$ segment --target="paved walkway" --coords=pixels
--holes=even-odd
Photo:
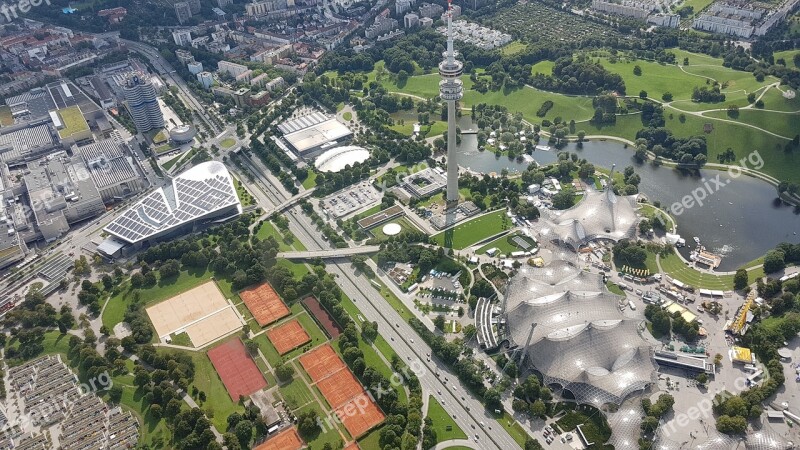
[[[469,440],[463,439],[453,439],[451,440],[443,441],[436,444],[431,450],[441,450],[452,447],[459,446],[475,449],[479,448],[474,442]]]

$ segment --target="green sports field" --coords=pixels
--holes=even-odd
[[[433,236],[434,241],[441,246],[456,249],[462,249],[491,236],[501,232],[510,226],[510,219],[506,218],[505,210],[502,209],[497,211],[480,216],[462,223],[454,228],[440,233]]]

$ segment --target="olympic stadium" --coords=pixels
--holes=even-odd
[[[600,191],[588,191],[584,194],[584,198],[576,205],[564,211],[546,210],[543,216],[545,225],[539,229],[540,235],[544,238],[568,245],[576,250],[580,247],[595,239],[603,239],[610,240],[615,242],[625,238],[634,238],[638,221],[637,212],[637,196],[617,196],[611,188]]]
[[[506,325],[504,339],[508,340],[510,348],[522,351],[522,366],[532,368],[539,372],[547,385],[557,385],[572,394],[578,403],[599,406],[609,403],[619,405],[631,394],[643,390],[656,381],[657,366],[653,357],[653,350],[643,334],[646,330],[639,320],[625,316],[619,308],[623,297],[613,294],[606,289],[601,275],[584,271],[568,262],[558,260],[543,268],[522,267],[508,283],[502,309],[503,320]]]
[[[171,189],[159,188],[150,193],[108,224],[103,230],[124,244],[135,244],[158,239],[180,232],[202,221],[225,220],[241,213],[242,208],[230,175],[227,169],[221,162],[209,161],[197,165],[175,177]]]
[[[651,450],[726,450],[734,448],[742,448],[746,450],[789,450],[795,446],[783,436],[771,428],[768,424],[764,424],[761,429],[747,433],[743,439],[726,435],[718,432],[712,428],[704,439],[699,439],[688,445],[684,442],[677,442],[669,438],[664,428],[659,429],[651,446]]]

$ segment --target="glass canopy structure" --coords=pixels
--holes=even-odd
[[[656,380],[656,364],[653,359],[651,346],[642,335],[638,321],[624,315],[619,308],[621,297],[606,291],[600,274],[591,274],[563,261],[554,261],[550,266],[543,268],[522,267],[509,282],[505,296],[503,313],[508,327],[508,339],[524,352],[523,365],[530,365],[542,374],[546,384],[556,384],[571,392],[579,403],[598,405],[609,403],[619,404],[630,394],[644,389]]]

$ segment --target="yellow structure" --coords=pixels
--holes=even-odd
[[[691,323],[697,319],[697,315],[693,313],[684,307],[674,302],[667,302],[663,308],[671,315],[678,312],[687,323]]]
[[[751,291],[746,298],[745,302],[739,310],[736,317],[730,326],[729,330],[733,333],[740,334],[744,328],[746,324],[747,319],[747,315],[756,297],[756,291]]]
[[[753,356],[751,350],[748,348],[733,346],[731,350],[731,354],[733,362],[749,364],[753,363]]]

